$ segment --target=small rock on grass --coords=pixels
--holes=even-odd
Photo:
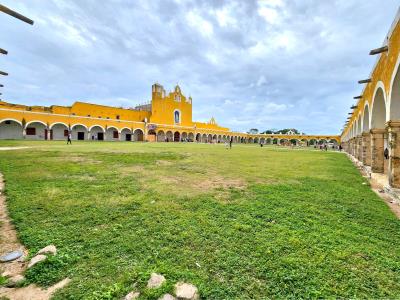
[[[140,292],[133,291],[129,293],[125,296],[124,300],[131,300],[136,299],[140,296]]]
[[[168,294],[165,294],[161,297],[157,300],[176,300],[176,298],[170,294],[166,293]]]
[[[25,280],[24,276],[20,275],[16,275],[8,279],[6,286],[10,288],[14,287],[19,283]]]
[[[149,279],[147,284],[147,288],[159,288],[166,280],[164,276],[160,274],[154,273],[152,273],[150,279]]]
[[[40,254],[38,255],[37,255],[31,259],[28,265],[28,268],[30,268],[37,264],[38,263],[43,261],[47,259],[47,256]]]
[[[14,251],[7,253],[4,255],[0,257],[0,262],[7,262],[12,261],[19,258],[23,255],[23,252],[21,250],[18,250]]]
[[[198,291],[196,287],[194,285],[186,283],[180,282],[178,282],[175,286],[175,292],[176,296],[178,299],[187,300],[197,300],[198,298]]]
[[[53,245],[49,245],[45,247],[40,250],[39,250],[37,254],[51,254],[56,255],[57,251],[56,247]]]

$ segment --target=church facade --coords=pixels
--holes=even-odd
[[[73,140],[137,141],[162,142],[177,142],[182,141],[195,142],[223,142],[231,140],[236,143],[266,143],[275,139],[279,139],[280,135],[264,135],[233,132],[228,128],[219,126],[212,117],[208,123],[192,121],[192,98],[184,96],[179,86],[175,87],[173,91],[167,93],[161,84],[153,84],[152,89],[151,103],[133,108],[121,108],[80,102],[76,102],[71,106],[62,106],[54,105],[49,107],[39,106],[29,106],[9,103],[0,101],[0,139],[62,140],[66,140],[70,133]],[[339,142],[338,136],[299,136],[299,140],[304,139],[334,139]]]

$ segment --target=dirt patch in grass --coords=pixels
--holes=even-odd
[[[144,172],[145,169],[144,166],[140,165],[131,165],[133,166],[129,166],[117,167],[118,172],[123,176],[131,176],[131,175],[136,173],[140,173]]]
[[[0,220],[1,224],[0,241],[0,248],[1,254],[3,254],[20,249],[23,252],[25,257],[26,257],[28,253],[26,249],[19,243],[15,229],[10,220],[8,214],[5,197],[3,193],[4,189],[4,184],[3,177],[0,173]],[[25,265],[22,259],[18,259],[11,262],[6,263],[2,263],[0,266],[2,274],[6,274],[8,276],[14,276],[22,273],[24,269]]]
[[[25,299],[34,300],[47,300],[51,298],[55,291],[64,287],[70,282],[70,278],[65,278],[65,279],[52,286],[47,289],[42,289],[36,285],[32,284],[28,286],[19,288],[0,288],[0,297],[6,297],[6,299],[17,300],[27,300]]]
[[[59,157],[58,156],[57,160],[61,160],[60,159],[68,162],[79,163],[85,163],[98,164],[103,162],[98,160],[97,160],[82,156],[66,156],[61,158]]]
[[[217,189],[228,189],[233,188],[240,189],[244,189],[247,187],[247,183],[244,180],[240,179],[236,179],[228,178],[221,176],[214,176],[206,179],[200,182],[196,183],[197,188],[202,189],[200,190]]]
[[[157,160],[156,163],[157,166],[169,166],[173,164],[171,161],[163,160]]]
[[[28,256],[28,251],[18,240],[16,231],[9,218],[6,203],[6,199],[3,193],[4,189],[4,183],[2,174],[0,174],[0,223],[1,227],[0,236],[0,254],[3,254],[20,249],[24,253],[22,257],[14,261],[3,263],[0,266],[2,276],[7,277],[11,277],[24,274],[27,264],[24,259]],[[12,288],[0,287],[0,298],[3,299],[22,300],[26,299],[37,300],[45,300],[50,299],[53,293],[57,290],[63,287],[69,283],[71,280],[67,278],[47,289],[42,289],[34,284],[20,288]]]

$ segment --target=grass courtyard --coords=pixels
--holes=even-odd
[[[69,285],[55,294],[54,299],[119,299],[135,288],[141,291],[141,299],[156,299],[166,292],[171,292],[176,281],[190,282],[198,287],[202,299],[351,298],[400,298],[400,223],[382,200],[372,192],[359,172],[343,153],[290,149],[252,145],[235,145],[231,151],[220,145],[169,143],[150,144],[138,143],[76,142],[67,147],[64,142],[1,141],[0,146],[27,146],[31,148],[0,152],[0,172],[4,173],[8,206],[22,242],[32,253],[49,244],[57,245],[58,254],[26,272],[27,282],[48,286],[66,277],[73,279]],[[159,290],[145,290],[146,283],[152,271],[163,274],[168,282]]]

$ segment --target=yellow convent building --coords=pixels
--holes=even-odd
[[[64,140],[70,132],[73,140],[142,141],[186,141],[217,142],[226,141],[231,138],[236,142],[245,140],[247,134],[231,132],[228,128],[218,126],[213,118],[208,123],[194,122],[192,118],[192,99],[183,95],[178,85],[173,91],[167,94],[163,86],[155,83],[152,87],[152,98],[150,104],[138,106],[133,109],[120,108],[80,102],[76,102],[71,106],[59,106],[55,105],[48,107],[18,105],[0,101],[0,139]]]
[[[18,105],[0,101],[0,139],[64,140],[71,134],[73,140],[137,141],[162,142],[196,141],[201,142],[223,142],[231,140],[235,143],[271,143],[284,144],[292,140],[299,144],[313,140],[318,141],[328,141],[332,139],[339,143],[340,138],[335,136],[286,135],[278,134],[252,134],[233,132],[228,128],[219,126],[213,118],[207,123],[192,121],[192,98],[184,96],[178,85],[173,91],[167,94],[163,86],[155,83],[152,87],[152,96],[150,104],[142,105],[132,108],[121,108],[80,102],[76,102],[71,106],[59,106],[55,105],[48,107]]]

